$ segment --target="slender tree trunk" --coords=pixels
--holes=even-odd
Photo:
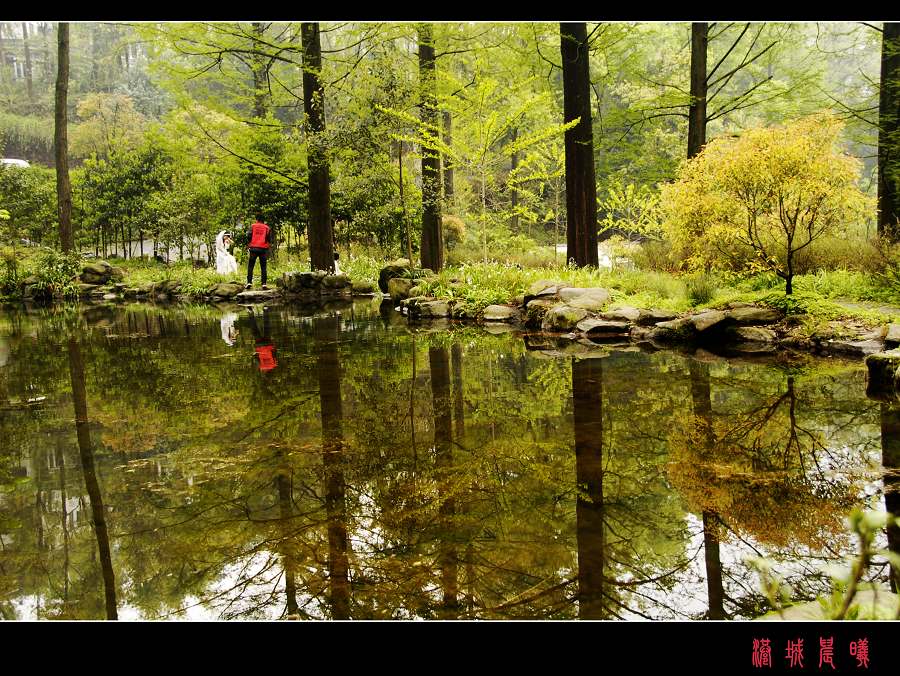
[[[454,171],[452,161],[449,157],[444,156],[443,161],[443,178],[444,200],[445,204],[451,204],[454,194]],[[443,141],[446,146],[452,147],[452,120],[450,111],[443,111]]]
[[[691,30],[690,97],[688,124],[687,158],[691,158],[698,154],[706,143],[707,89],[707,65],[708,23],[691,23]]]
[[[598,266],[597,209],[591,114],[589,60],[586,23],[560,23],[560,29],[564,102],[564,121],[567,123],[579,118],[579,124],[565,132],[565,158],[567,221],[567,258],[578,266]]]
[[[518,190],[514,184],[510,184],[510,192],[512,216],[511,219],[511,227],[514,233],[518,233],[519,220],[519,216],[516,210],[518,205]],[[519,157],[517,152],[512,152],[510,159],[510,174],[513,178],[518,164]],[[512,141],[515,142],[518,136],[518,129],[513,129],[512,134]]]
[[[438,150],[422,145],[422,228],[420,254],[422,267],[430,269],[437,272],[443,268],[444,262],[440,196],[440,159]],[[419,75],[421,95],[421,120],[425,129],[424,133],[430,136],[438,134],[438,118],[435,69],[435,57],[433,37],[433,25],[421,22],[418,26],[418,41]]]
[[[602,394],[603,372],[602,360],[596,359],[572,359],[572,381],[577,492],[576,508],[578,603],[579,619],[601,619],[606,616],[604,575],[606,538],[605,537],[603,479],[603,399]]]
[[[254,93],[254,116],[257,118],[264,118],[268,111],[268,75],[264,56],[260,54],[253,54],[251,57]],[[265,30],[264,25],[255,21],[252,25],[253,31],[257,38],[262,38]],[[255,43],[253,47],[258,48]]]
[[[69,72],[69,23],[60,23],[58,33],[58,70],[56,86],[55,115],[55,133],[54,137],[60,244],[63,252],[68,252],[74,250],[74,241],[71,218],[72,212],[72,198],[68,167],[67,146],[67,99]]]
[[[878,219],[877,226],[879,235],[887,237],[893,241],[899,240],[898,223],[900,216],[900,172],[897,167],[900,160],[900,23],[885,22],[883,26],[881,62],[881,79],[879,103],[878,178]]]
[[[33,88],[32,65],[29,40],[28,27],[28,22],[23,22],[21,23],[23,34],[23,41],[25,65],[25,73],[28,101],[33,103]]]
[[[321,49],[318,23],[303,23],[301,27],[303,58],[303,77],[304,107],[307,120],[308,161],[309,171],[309,223],[308,234],[312,270],[334,271],[334,247],[330,207],[329,167],[324,137],[325,123],[324,88],[320,80],[321,68]]]
[[[101,492],[94,465],[94,458],[87,412],[84,362],[78,340],[73,337],[68,340],[69,365],[75,413],[77,437],[85,483],[90,500],[94,530],[97,541],[104,584],[107,619],[117,620],[117,610],[115,580],[111,559],[109,540]]]
[[[403,147],[403,143],[401,139],[398,143],[398,159],[399,181],[399,192],[401,207],[403,222],[405,228],[408,260],[411,266],[413,263],[413,258],[411,238],[411,228],[407,216],[404,194],[403,179],[403,165],[402,161]]]

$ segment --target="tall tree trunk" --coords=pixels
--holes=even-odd
[[[28,26],[28,22],[23,22],[21,23],[23,34],[23,41],[25,65],[25,73],[27,93],[29,102],[33,102],[33,88],[32,65],[29,41]]]
[[[706,142],[707,90],[707,65],[708,23],[691,23],[690,99],[688,129],[687,157],[692,158],[701,151]]]
[[[452,161],[449,157],[444,156],[442,169],[443,177],[444,203],[448,204],[452,202],[454,193],[454,171]],[[446,146],[452,147],[452,120],[450,111],[443,111],[443,141]]]
[[[897,167],[900,160],[900,80],[900,23],[885,22],[883,26],[881,61],[881,79],[879,103],[878,178],[878,217],[877,226],[879,235],[885,236],[894,241],[900,240],[900,234],[897,230],[900,217],[900,172]]]
[[[423,207],[420,255],[422,267],[437,271],[443,268],[444,258],[441,216],[440,191],[440,160],[438,150],[422,145],[422,203]],[[438,118],[435,69],[435,57],[433,37],[433,26],[428,23],[421,23],[417,26],[418,38],[419,75],[421,95],[421,119],[424,129],[424,134],[431,136],[438,134]]]
[[[514,233],[518,233],[519,220],[519,216],[517,212],[518,200],[518,190],[514,184],[510,184],[511,210],[512,210],[511,227]],[[510,175],[514,178],[515,171],[518,165],[519,157],[517,152],[512,152],[510,159]],[[518,129],[513,129],[511,136],[513,143],[517,140],[518,134]]]
[[[567,258],[578,266],[598,266],[597,209],[590,98],[589,56],[585,23],[560,23],[560,37],[563,75],[564,119],[567,123],[579,118],[579,124],[565,132],[565,161],[567,217]]]
[[[107,619],[117,620],[117,610],[115,580],[111,559],[109,540],[102,497],[96,473],[87,411],[84,361],[78,340],[71,337],[68,341],[68,356],[76,424],[77,437],[85,483],[90,500],[94,530],[97,541],[104,586]]]
[[[268,83],[267,70],[265,62],[265,57],[261,54],[253,54],[251,57],[254,93],[254,116],[257,118],[264,118],[268,111]],[[265,30],[264,24],[255,21],[252,25],[254,34],[261,39]],[[262,51],[255,43],[253,48]]]
[[[344,464],[342,424],[341,371],[337,346],[339,333],[337,315],[315,318],[314,327],[316,344],[322,426],[322,449],[325,474],[325,497],[329,551],[328,562],[329,584],[333,619],[349,619],[351,594],[349,575],[348,542],[346,519]]]
[[[318,23],[302,23],[301,30],[303,57],[303,76],[304,108],[307,119],[308,162],[309,170],[309,223],[308,236],[310,248],[311,266],[313,270],[334,271],[333,229],[330,208],[329,167],[324,139],[325,123],[324,88],[320,80],[321,68],[321,49]]]
[[[72,198],[68,167],[67,146],[67,97],[69,73],[69,23],[60,23],[58,33],[58,71],[56,85],[55,110],[55,133],[54,137],[60,244],[64,253],[74,249],[74,241],[71,218],[72,212]]]
[[[577,555],[578,565],[578,599],[579,619],[601,619],[606,616],[604,575],[606,542],[604,518],[603,469],[603,401],[602,394],[603,372],[602,360],[596,359],[572,359],[572,385],[574,412],[574,431],[577,491],[576,506]]]
[[[411,238],[411,229],[409,221],[407,217],[403,183],[403,140],[397,141],[398,149],[399,192],[402,217],[406,235],[407,255],[410,265],[413,265],[413,258]]]

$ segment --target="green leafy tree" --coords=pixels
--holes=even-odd
[[[841,151],[837,145],[842,124],[829,117],[811,117],[779,127],[751,129],[737,138],[720,138],[709,143],[702,153],[683,164],[677,182],[664,186],[662,199],[669,234],[689,255],[692,266],[738,269],[769,269],[785,280],[787,294],[791,294],[796,254],[824,235],[845,227],[861,216],[869,203],[858,187],[859,162]]]

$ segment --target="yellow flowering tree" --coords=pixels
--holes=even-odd
[[[796,254],[824,235],[837,230],[860,217],[870,201],[858,188],[860,162],[842,152],[837,144],[843,125],[831,116],[817,115],[776,127],[751,129],[736,137],[719,138],[710,142],[700,154],[682,164],[677,181],[663,187],[662,202],[666,229],[674,242],[687,256],[688,264],[693,268],[744,270],[769,269],[786,281],[786,293],[791,295]]]

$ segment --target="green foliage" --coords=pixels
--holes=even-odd
[[[722,138],[712,140],[699,155],[682,165],[677,182],[664,187],[663,198],[668,233],[689,256],[690,263],[694,268],[741,270],[769,269],[786,280],[789,293],[795,271],[795,254],[826,234],[833,232],[860,217],[868,202],[857,186],[859,162],[837,149],[841,125],[835,119],[821,116],[804,119],[775,128],[750,129],[736,139]]]
[[[708,303],[713,300],[716,295],[718,284],[714,275],[707,273],[701,272],[690,275],[685,278],[686,289],[688,298],[693,305],[703,305]]]
[[[57,203],[55,181],[55,172],[42,166],[32,166],[28,168],[0,165],[0,201],[10,218],[0,220],[0,240],[7,242],[17,241],[24,238],[34,242],[54,242],[57,237]]]
[[[79,254],[75,252],[64,254],[51,249],[44,249],[37,257],[38,266],[33,272],[37,280],[34,286],[38,291],[38,295],[55,296],[60,296],[68,298],[77,298],[78,292],[76,284],[76,277],[81,272],[83,260]]]
[[[662,234],[659,216],[659,192],[646,185],[624,184],[618,176],[607,184],[607,192],[604,198],[598,197],[598,229],[600,233],[613,228],[625,232],[657,237]]]

